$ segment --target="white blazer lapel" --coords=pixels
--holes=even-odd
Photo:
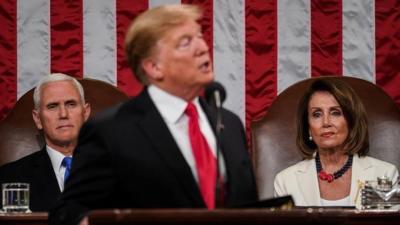
[[[318,183],[316,168],[314,159],[310,160],[304,161],[303,162],[299,167],[297,171],[297,177],[296,177],[299,190],[303,197],[304,202],[298,203],[296,204],[300,205],[319,206],[321,205],[320,193]]]
[[[360,182],[364,183],[366,178],[368,180],[370,179],[369,175],[368,170],[372,165],[367,158],[360,158],[356,153],[353,158],[352,170],[351,189],[350,194],[351,204],[356,206],[357,207],[361,206],[361,187]]]

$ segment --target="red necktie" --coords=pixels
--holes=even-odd
[[[194,157],[199,181],[199,185],[200,189],[203,199],[206,204],[208,209],[215,209],[215,198],[216,176],[216,160],[212,153],[210,148],[206,140],[201,132],[198,121],[198,114],[196,108],[192,103],[188,103],[188,105],[185,111],[186,114],[189,118],[189,137]]]

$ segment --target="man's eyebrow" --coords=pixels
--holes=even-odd
[[[73,102],[78,102],[78,100],[74,99],[69,99],[64,102],[68,103]]]
[[[45,105],[49,105],[60,104],[58,102],[49,102]]]

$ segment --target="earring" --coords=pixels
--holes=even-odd
[[[311,134],[309,137],[310,142],[311,141],[313,140]]]

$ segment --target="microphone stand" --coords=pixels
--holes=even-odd
[[[224,206],[224,181],[222,175],[221,177],[220,164],[221,159],[220,154],[222,154],[221,149],[221,132],[223,131],[224,127],[223,123],[222,122],[222,109],[221,111],[222,106],[219,91],[214,91],[214,92],[216,111],[216,161],[217,166],[216,169],[217,174],[216,181],[215,194],[216,208],[219,208]]]

